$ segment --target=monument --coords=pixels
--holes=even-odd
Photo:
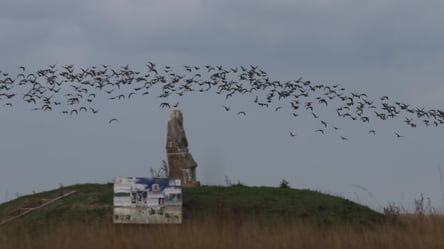
[[[191,187],[200,185],[196,178],[196,171],[197,163],[196,163],[188,149],[188,143],[185,132],[183,124],[183,116],[181,110],[173,110],[170,115],[170,118],[168,122],[167,133],[167,145],[166,143],[167,157],[169,170],[168,171],[168,177],[173,178],[178,178],[182,180],[182,185],[185,187]]]

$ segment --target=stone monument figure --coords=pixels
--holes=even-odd
[[[196,170],[197,164],[188,149],[188,143],[185,132],[183,124],[183,113],[179,110],[173,110],[170,115],[170,118],[168,122],[167,133],[167,145],[166,145],[168,165],[169,169],[168,171],[169,177],[174,178],[178,178],[182,180],[182,184],[186,187],[199,185],[199,183],[196,179]]]

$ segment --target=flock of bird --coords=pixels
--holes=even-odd
[[[338,117],[364,123],[369,123],[375,119],[383,120],[400,119],[407,125],[414,128],[421,124],[427,126],[438,126],[444,124],[444,111],[436,109],[428,109],[412,106],[406,103],[392,102],[387,95],[374,100],[370,99],[365,93],[350,92],[338,84],[330,85],[313,83],[302,79],[283,81],[274,80],[263,70],[255,65],[230,67],[206,65],[202,66],[185,66],[176,73],[171,66],[158,66],[152,62],[148,62],[141,71],[132,70],[128,65],[116,68],[106,65],[78,68],[73,65],[49,65],[44,69],[31,72],[27,72],[25,67],[20,66],[14,76],[0,70],[0,109],[14,107],[17,99],[33,106],[32,111],[58,111],[65,115],[78,115],[89,112],[93,114],[99,113],[99,108],[94,106],[95,100],[99,98],[104,98],[114,101],[128,100],[140,96],[154,96],[159,98],[159,108],[178,108],[180,97],[192,93],[201,93],[212,91],[223,96],[228,102],[234,95],[243,95],[260,108],[265,108],[275,111],[289,110],[289,115],[297,118],[302,111],[309,112],[312,118],[319,121],[319,128],[313,131],[324,135],[328,129],[339,130],[339,128],[330,124],[322,118],[318,111],[324,108],[334,108]],[[229,104],[222,106],[227,113],[233,110]],[[236,115],[244,116],[248,114],[244,111],[236,111]],[[118,122],[118,118],[111,118],[108,123]],[[373,129],[367,132],[371,135],[375,135],[377,131]],[[297,135],[290,130],[289,135],[293,137]],[[394,132],[397,138],[404,137],[398,133]],[[349,140],[344,136],[338,136],[343,140]]]

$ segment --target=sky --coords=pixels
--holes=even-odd
[[[141,71],[150,60],[160,67],[169,66],[180,72],[185,65],[222,65],[228,67],[257,65],[273,79],[281,81],[304,79],[318,84],[331,85],[339,84],[350,92],[361,92],[376,100],[383,96],[419,107],[444,109],[444,34],[442,30],[444,3],[440,1],[380,0],[373,1],[279,0],[274,1],[156,0],[148,1],[134,0],[104,1],[8,0],[1,3],[0,12],[0,71],[17,74],[23,65],[29,73],[55,64],[59,67],[70,64],[83,68],[105,64],[117,68],[127,65]],[[411,128],[400,118],[388,121],[376,121],[365,124],[337,118],[334,109],[325,109],[319,113],[330,124],[340,127],[338,131],[329,130],[324,135],[314,131],[321,126],[309,113],[302,111],[299,118],[293,118],[288,111],[259,108],[253,104],[253,96],[242,95],[228,99],[206,91],[178,98],[191,153],[198,165],[197,177],[201,184],[224,185],[227,179],[251,186],[277,186],[285,178],[293,188],[314,190],[343,197],[380,211],[392,203],[409,210],[414,210],[414,201],[423,195],[438,212],[444,210],[444,190],[442,152],[444,137],[441,126]],[[117,176],[149,176],[150,168],[159,168],[166,159],[166,130],[170,109],[158,107],[161,101],[153,94],[115,103],[105,98],[95,101],[100,113],[69,116],[55,112],[35,112],[21,101],[16,101],[12,108],[0,107],[0,203],[20,196],[78,183],[107,183]],[[368,135],[369,129],[376,129],[376,135]],[[225,111],[223,105],[231,106],[232,112]],[[245,111],[247,115],[235,115],[239,111]],[[112,118],[118,118],[118,122],[107,122]],[[395,132],[404,136],[397,139]]]

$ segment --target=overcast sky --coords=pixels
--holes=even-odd
[[[373,1],[280,0],[272,1],[258,0],[226,1],[206,0],[116,0],[104,1],[13,0],[0,3],[0,71],[16,74],[20,65],[30,71],[45,68],[50,64],[86,67],[103,64],[119,67],[128,64],[134,69],[143,68],[149,60],[160,66],[169,65],[180,70],[185,65],[258,65],[274,79],[283,81],[300,78],[327,85],[339,84],[351,92],[362,92],[375,99],[388,94],[392,100],[405,102],[420,107],[444,109],[444,33],[442,29],[444,5],[442,1],[379,0]],[[201,183],[222,185],[226,176],[233,181],[253,186],[277,186],[285,178],[293,188],[307,188],[345,197],[379,210],[391,203],[410,208],[421,193],[430,198],[435,209],[444,209],[444,188],[440,173],[444,168],[442,157],[444,136],[441,128],[420,127],[412,129],[399,120],[366,124],[337,119],[334,111],[320,113],[329,121],[342,128],[337,132],[315,133],[320,124],[306,113],[296,120],[286,113],[260,109],[252,103],[252,97],[241,97],[226,101],[224,97],[209,93],[196,94],[179,99],[191,153],[198,164],[197,176]],[[154,95],[123,102],[98,101],[100,113],[96,115],[63,116],[58,112],[35,112],[17,102],[12,109],[0,107],[1,128],[0,133],[0,202],[15,198],[16,193],[22,195],[77,183],[95,182],[106,183],[116,176],[149,176],[149,167],[158,168],[165,159],[166,129],[170,110],[159,108],[159,100]],[[230,105],[234,111],[226,112],[222,105]],[[375,136],[367,134],[369,129],[378,129]],[[244,117],[234,113],[242,110],[248,114]],[[108,120],[115,117],[120,120],[108,125]],[[350,140],[342,141],[338,135],[346,136]],[[398,140],[394,131],[405,136]],[[297,135],[290,138],[289,131]]]

